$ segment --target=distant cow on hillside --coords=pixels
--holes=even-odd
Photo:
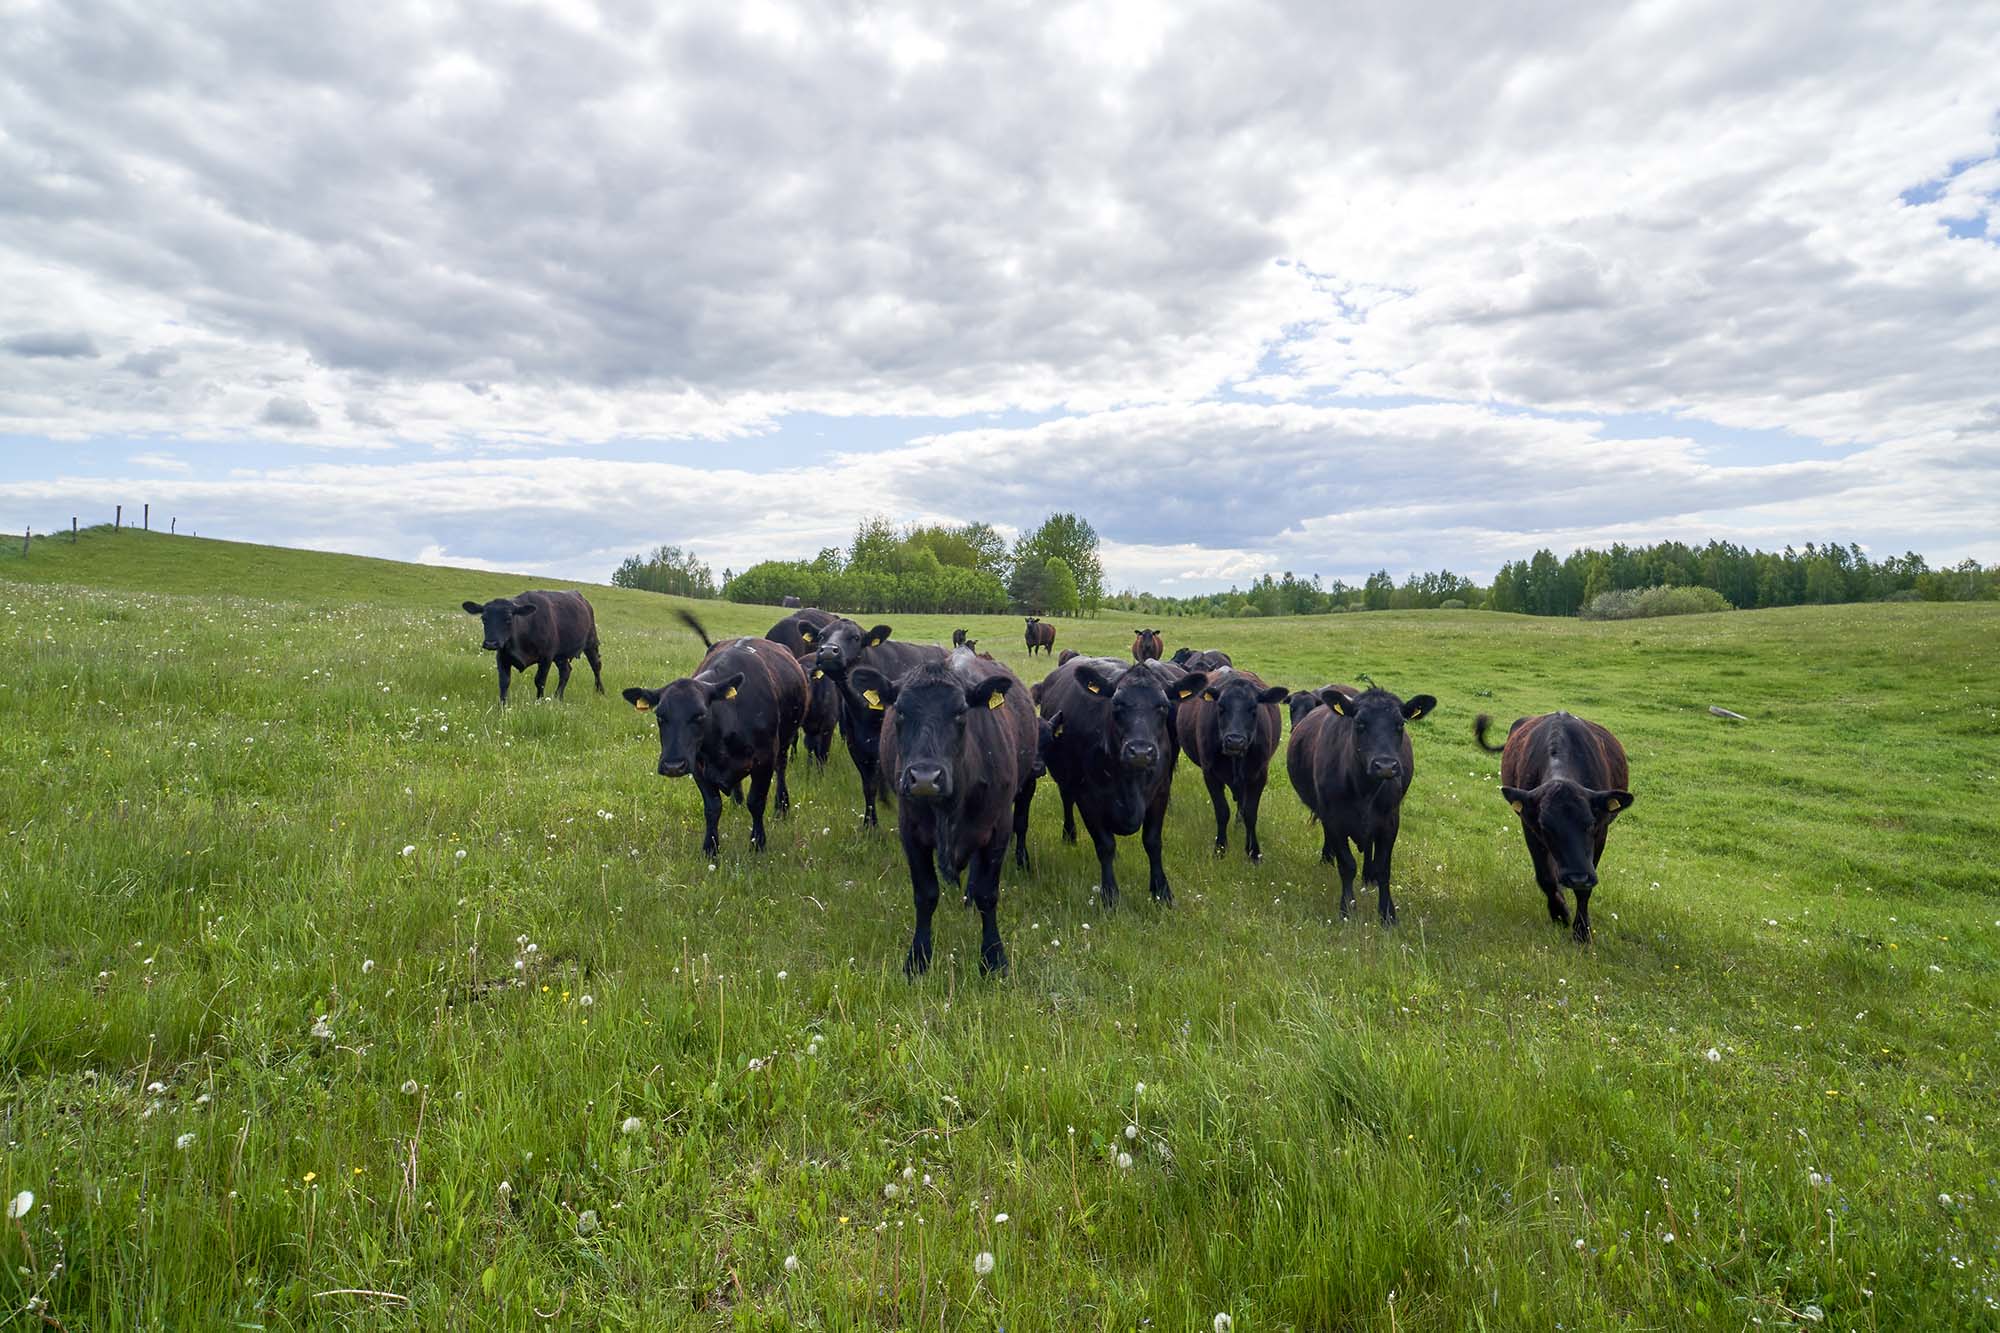
[[[484,633],[483,649],[496,654],[499,698],[504,705],[508,697],[511,672],[534,666],[537,697],[541,699],[551,664],[558,668],[557,698],[563,698],[574,657],[584,655],[592,669],[598,694],[603,694],[601,655],[592,606],[582,595],[573,591],[527,591],[512,599],[498,598],[482,603],[469,600],[462,603],[465,613],[482,618]]]
[[[1131,651],[1134,662],[1141,662],[1160,659],[1163,655],[1163,639],[1158,629],[1140,629],[1135,631],[1135,636]]]
[[[800,598],[794,595],[786,595],[781,600],[781,607],[786,608],[798,608],[802,607],[802,602]]]
[[[1502,753],[1502,794],[1519,818],[1540,889],[1544,892],[1550,918],[1558,925],[1571,925],[1562,890],[1570,889],[1577,899],[1572,936],[1580,943],[1588,943],[1591,933],[1588,908],[1612,820],[1633,803],[1627,758],[1621,743],[1605,726],[1563,712],[1516,719],[1503,746],[1492,746],[1485,738],[1490,719],[1482,713],[1475,720],[1475,740],[1485,750]]]
[[[1025,641],[1028,654],[1032,656],[1038,647],[1045,654],[1052,652],[1055,638],[1055,626],[1035,616],[1030,616],[1026,618]]]
[[[1324,707],[1310,710],[1294,727],[1286,758],[1293,787],[1323,828],[1322,861],[1338,863],[1342,884],[1340,910],[1343,919],[1352,914],[1356,861],[1348,846],[1350,841],[1362,850],[1362,882],[1377,887],[1379,917],[1385,926],[1397,920],[1390,885],[1392,855],[1400,824],[1400,806],[1414,778],[1413,752],[1404,724],[1427,715],[1437,707],[1434,697],[1420,694],[1406,701],[1378,687],[1359,694],[1331,685],[1319,691]]]
[[[741,801],[740,784],[748,777],[752,844],[761,852],[766,842],[764,818],[767,796],[775,776],[777,812],[786,813],[790,805],[786,774],[789,752],[807,705],[807,680],[796,659],[780,645],[764,638],[739,638],[713,644],[696,618],[683,611],[679,618],[699,636],[708,652],[694,674],[656,689],[627,688],[622,696],[638,710],[655,714],[662,744],[656,771],[663,777],[693,776],[703,803],[705,826],[702,852],[713,855],[719,844],[718,828],[723,793]]]
[[[951,640],[953,648],[965,646],[968,640],[968,631],[962,627],[953,629]]]

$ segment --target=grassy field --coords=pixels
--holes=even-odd
[[[5,1196],[35,1195],[0,1240],[0,1324],[88,1329],[504,1327],[1086,1329],[1400,1329],[1982,1328],[2000,1325],[2000,1008],[2000,606],[1857,606],[1602,624],[1445,612],[1166,625],[1168,645],[1222,646],[1270,680],[1298,687],[1359,675],[1441,702],[1413,731],[1418,765],[1397,857],[1399,928],[1335,919],[1338,884],[1277,765],[1263,820],[1264,863],[1215,859],[1202,784],[1183,764],[1166,843],[1178,904],[1098,909],[1089,847],[1061,847],[1052,790],[1036,805],[1034,873],[1002,880],[1010,979],[981,980],[972,914],[941,911],[932,975],[905,982],[909,884],[890,826],[864,833],[847,755],[793,780],[795,806],[758,857],[733,806],[711,863],[693,785],[655,778],[656,728],[615,695],[689,670],[700,651],[661,596],[594,588],[612,695],[496,707],[491,661],[459,604],[541,581],[128,532],[1,557],[0,801],[0,1044]],[[1560,708],[1608,723],[1630,749],[1637,805],[1614,829],[1587,951],[1550,924],[1472,719]],[[1057,645],[1124,653],[1130,623],[1062,623]],[[982,643],[1025,670],[1017,618],[969,621]],[[712,633],[762,632],[774,611],[703,603]],[[948,635],[953,619],[884,617],[914,640]],[[1120,850],[1127,884],[1144,884],[1136,839]]]

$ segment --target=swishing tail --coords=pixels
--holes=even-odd
[[[1504,745],[1493,745],[1486,740],[1486,732],[1492,721],[1489,715],[1482,713],[1476,716],[1474,724],[1474,734],[1476,743],[1485,751],[1493,753],[1500,753],[1504,751]]]
[[[684,609],[676,609],[676,616],[698,636],[703,643],[705,650],[711,650],[714,646],[704,628],[691,612]]]

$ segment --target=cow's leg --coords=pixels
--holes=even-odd
[[[595,680],[595,692],[600,695],[605,693],[602,677],[602,663],[599,643],[594,635],[586,645],[584,651],[586,659],[592,670]]]
[[[772,767],[760,767],[752,771],[747,802],[752,824],[752,843],[756,850],[763,851],[766,844],[765,811],[773,774]]]
[[[1578,944],[1589,944],[1591,937],[1591,927],[1589,917],[1589,901],[1593,890],[1589,888],[1575,889],[1576,907],[1573,930],[1573,937]]]
[[[538,663],[534,681],[538,700],[544,697],[544,687],[550,670],[551,662],[545,659]]]
[[[1063,820],[1062,839],[1066,844],[1073,845],[1077,842],[1077,832],[1075,820],[1075,804],[1069,792],[1058,784],[1063,808]]]
[[[1142,826],[1142,844],[1149,860],[1149,890],[1154,900],[1166,904],[1172,904],[1173,896],[1163,865],[1163,827],[1167,804],[1163,798],[1154,808],[1149,810]]]
[[[876,809],[877,785],[877,765],[873,763],[863,763],[857,759],[857,764],[860,769],[864,800],[864,827],[878,827],[878,819]]]
[[[1245,786],[1238,799],[1238,813],[1245,826],[1246,850],[1249,858],[1253,863],[1261,861],[1261,846],[1258,839],[1257,824],[1263,789],[1262,783],[1252,778]]]
[[[558,672],[558,682],[556,690],[556,696],[560,701],[564,697],[568,680],[571,674],[573,659],[565,657],[557,659],[555,664]]]
[[[791,804],[788,787],[787,776],[792,749],[796,742],[798,731],[795,723],[787,736],[781,735],[775,751],[776,812],[781,815],[788,814]]]
[[[1036,781],[1030,780],[1016,797],[1013,814],[1013,831],[1016,865],[1023,872],[1031,871],[1031,863],[1028,848],[1028,832],[1030,813],[1036,789]]]
[[[981,972],[1006,974],[1008,962],[997,925],[997,904],[1000,880],[1006,849],[1006,838],[1003,834],[994,844],[975,853],[968,875],[969,897],[981,916]]]
[[[932,920],[939,898],[939,886],[932,849],[916,841],[913,827],[905,825],[902,842],[911,874],[915,925],[905,962],[905,974],[912,978],[927,971],[932,961]]]
[[[1119,892],[1115,871],[1116,838],[1112,833],[1099,827],[1087,806],[1083,810],[1083,820],[1086,830],[1094,845],[1100,864],[1100,900],[1107,909],[1117,907]]]
[[[1553,923],[1561,927],[1570,927],[1570,916],[1561,887],[1553,872],[1548,850],[1540,837],[1524,823],[1523,828],[1524,839],[1531,855],[1538,886],[1544,894],[1548,914]]]
[[[1227,836],[1230,820],[1230,807],[1225,791],[1225,784],[1222,778],[1204,768],[1202,774],[1212,803],[1216,824],[1214,851],[1217,856],[1224,855],[1227,847]]]
[[[1375,882],[1378,892],[1378,910],[1382,925],[1394,925],[1398,919],[1390,887],[1392,855],[1398,832],[1398,822],[1390,822],[1376,835],[1373,859],[1375,871]]]
[[[1354,887],[1357,867],[1356,861],[1346,836],[1329,828],[1327,835],[1333,851],[1333,858],[1337,863],[1341,880],[1340,913],[1343,921],[1351,916],[1356,900]]]
[[[702,848],[703,852],[710,855],[716,854],[719,844],[718,828],[722,805],[722,788],[697,776],[696,781],[702,800],[705,824],[705,832]]]
[[[498,678],[499,699],[502,704],[506,703],[508,697],[511,672],[510,664],[505,656],[501,654],[496,654]]]

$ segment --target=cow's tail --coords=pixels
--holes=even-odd
[[[1495,745],[1488,742],[1486,738],[1486,732],[1492,721],[1489,715],[1482,713],[1476,716],[1474,724],[1474,735],[1476,743],[1484,750],[1491,753],[1500,753],[1504,751],[1504,745]]]
[[[698,636],[703,643],[705,650],[712,650],[714,646],[702,625],[692,613],[684,609],[676,609],[676,616]]]

